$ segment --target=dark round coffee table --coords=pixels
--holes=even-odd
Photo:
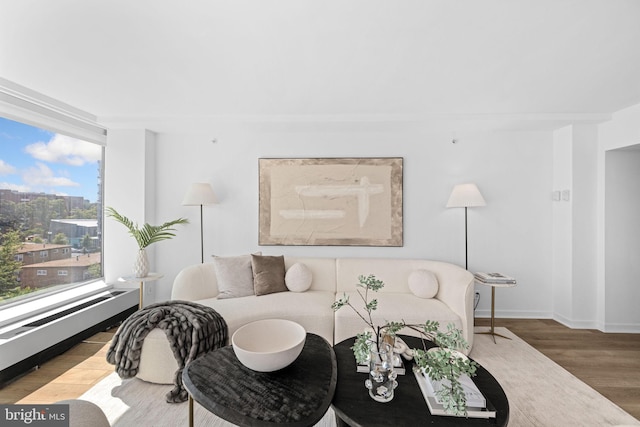
[[[193,425],[193,400],[222,419],[241,426],[279,426],[300,427],[313,425],[321,419],[329,408],[336,385],[336,360],[332,347],[325,339],[315,334],[307,333],[305,344],[299,357],[290,365],[283,369],[273,372],[257,372],[247,368],[239,362],[231,346],[224,347],[210,352],[187,365],[183,372],[183,383],[190,396],[190,425]]]
[[[338,380],[332,404],[338,426],[366,427],[381,426],[418,426],[422,425],[439,426],[474,426],[481,425],[506,426],[509,418],[509,406],[507,398],[501,386],[489,372],[481,366],[478,367],[477,374],[473,379],[478,387],[495,407],[497,414],[496,419],[463,418],[459,417],[431,415],[412,371],[412,362],[406,363],[406,374],[397,376],[398,386],[395,390],[393,400],[387,403],[380,403],[373,400],[364,385],[367,374],[357,372],[353,351],[349,348],[353,346],[355,338],[350,338],[334,346],[338,371]],[[421,339],[413,337],[401,336],[410,348],[422,348]],[[429,348],[435,346],[430,342],[425,342]]]

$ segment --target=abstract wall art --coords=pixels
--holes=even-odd
[[[403,246],[403,158],[293,158],[289,159],[261,158],[259,162],[259,245],[366,246]]]

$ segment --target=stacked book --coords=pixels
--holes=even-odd
[[[460,375],[459,380],[465,393],[467,408],[467,412],[465,416],[471,418],[496,418],[496,411],[494,406],[486,398],[468,375]],[[426,374],[419,370],[415,370],[414,374],[422,392],[428,407],[432,415],[438,415],[453,416],[445,411],[442,403],[436,396],[436,391],[448,384],[447,380],[439,381],[434,381]]]
[[[516,284],[516,280],[513,277],[507,276],[501,273],[492,273],[478,272],[474,274],[475,280],[483,283],[492,284]]]

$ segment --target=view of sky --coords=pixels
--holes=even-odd
[[[98,189],[97,182],[99,162],[101,158],[101,146],[80,140],[0,117],[0,188],[28,192],[41,192],[60,195],[81,196],[92,202],[96,202]]]

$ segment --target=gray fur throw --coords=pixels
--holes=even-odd
[[[122,323],[114,336],[106,357],[109,364],[115,365],[115,370],[121,378],[133,378],[138,372],[141,350],[145,338],[152,329],[157,328],[164,330],[179,367],[175,374],[174,381],[174,387],[166,396],[167,402],[174,403],[185,402],[188,398],[188,393],[184,388],[182,381],[182,371],[187,364],[209,351],[227,345],[228,328],[224,319],[213,309],[197,303],[186,301],[168,301],[150,305],[134,313]]]

